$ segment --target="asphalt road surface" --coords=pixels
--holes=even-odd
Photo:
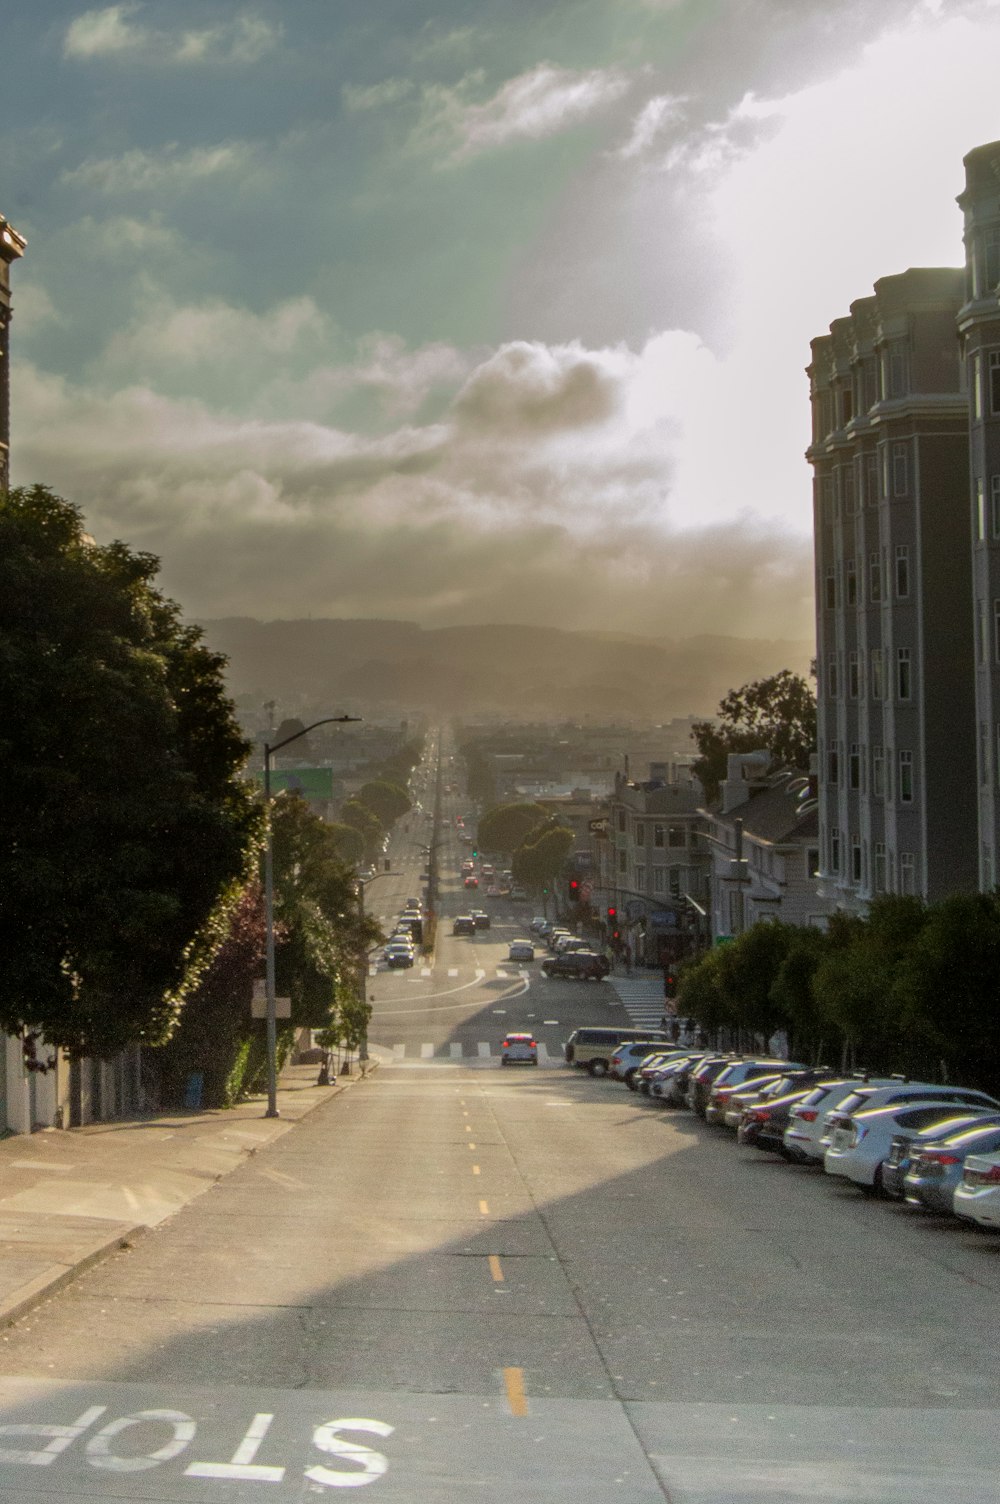
[[[337,1097],[136,1246],[86,1275],[1,1337],[0,1499],[6,1504],[123,1499],[169,1502],[312,1500],[359,1486],[394,1504],[510,1503],[753,1504],[993,1504],[1000,1499],[998,1436],[1000,1241],[870,1200],[823,1177],[735,1147],[727,1136],[558,1064],[558,1046],[575,1023],[621,1016],[608,985],[554,982],[503,964],[504,942],[524,925],[509,911],[486,936],[443,939],[429,974],[373,972],[373,1040],[386,1060],[374,1077]],[[548,1065],[501,1070],[495,1048],[507,1029],[524,1025],[548,1045]]]

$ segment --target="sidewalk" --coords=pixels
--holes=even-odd
[[[49,1129],[0,1141],[0,1326],[7,1325],[101,1258],[142,1236],[288,1130],[314,1108],[362,1079],[355,1074],[327,1087],[316,1087],[317,1065],[288,1067],[279,1080],[277,1119],[265,1119],[266,1097],[255,1097],[233,1109],[179,1112],[141,1119],[94,1124],[71,1130]]]

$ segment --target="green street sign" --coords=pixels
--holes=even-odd
[[[295,769],[279,770],[271,770],[271,792],[292,791],[299,793],[306,800],[330,800],[333,796],[333,772],[332,768],[312,767],[304,767]],[[263,782],[263,774],[259,773],[258,778]]]

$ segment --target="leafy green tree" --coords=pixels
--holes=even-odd
[[[512,868],[514,880],[536,890],[550,887],[562,869],[574,841],[573,831],[556,825],[544,829],[534,840],[526,842],[513,853]]]
[[[792,927],[767,921],[754,924],[720,949],[719,984],[737,1033],[748,1037],[745,1042],[764,1046],[777,1027],[784,1026],[787,1021],[773,995],[774,983],[790,948],[792,937]]]
[[[763,749],[770,752],[775,763],[808,771],[810,756],[816,745],[816,707],[815,694],[805,679],[786,669],[770,677],[751,682],[728,693],[719,704],[716,720],[694,721],[692,732],[699,754],[693,765],[693,771],[703,784],[708,800],[715,800],[725,774],[728,755]]]
[[[371,808],[356,799],[349,799],[342,806],[340,812],[340,822],[358,831],[362,839],[365,856],[370,860],[375,860],[385,831],[379,818]]]
[[[842,1040],[842,1065],[889,1071],[901,1068],[908,1048],[903,1033],[899,1002],[895,993],[896,975],[903,960],[926,922],[926,911],[920,899],[887,894],[873,901],[867,920],[834,915],[830,925],[829,948],[818,964],[813,983],[820,1018],[834,1026]]]
[[[337,856],[348,866],[356,866],[363,860],[365,847],[364,838],[358,829],[350,825],[331,822],[326,827],[332,837]]]
[[[249,875],[262,824],[253,788],[239,776],[249,750],[239,730],[223,682],[224,659],[205,648],[199,628],[183,624],[177,607],[153,587],[159,561],[118,542],[99,547],[87,536],[79,510],[42,486],[0,495],[0,757],[0,824],[4,878],[0,929],[0,1027],[13,1034],[25,1028],[77,1054],[109,1055],[136,1041],[155,1043],[170,1037],[186,997],[227,933],[228,914]]]
[[[816,972],[830,945],[827,934],[817,927],[792,927],[789,947],[777,970],[771,989],[772,1000],[783,1020],[788,1034],[791,1056],[796,1059],[822,1061],[834,1031],[821,1017],[816,1000],[814,986]]]
[[[477,832],[481,850],[512,854],[541,827],[547,824],[550,818],[548,811],[538,804],[530,802],[521,802],[495,806],[483,812],[478,822]]]
[[[696,960],[686,963],[679,972],[677,1010],[680,1016],[695,1019],[707,1033],[712,1034],[723,1027],[732,1028],[735,1024],[728,995],[724,990],[722,980],[722,960],[725,947],[716,947],[707,951]]]
[[[387,829],[397,820],[407,813],[411,807],[411,801],[403,788],[396,784],[383,780],[376,780],[364,784],[356,796],[357,801],[365,806],[375,814],[383,828]]]

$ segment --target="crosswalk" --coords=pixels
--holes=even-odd
[[[660,1028],[664,1010],[663,982],[660,974],[650,975],[623,976],[611,975],[607,979],[633,1024],[639,1027]]]
[[[456,979],[460,974],[460,969],[456,967],[443,968],[428,964],[417,965],[407,968],[391,968],[382,960],[369,962],[368,974],[372,977],[389,973],[412,981],[420,979],[441,978],[445,976],[450,979]],[[514,981],[532,976],[525,968],[511,964],[506,966],[495,966],[493,973],[496,979],[502,981]],[[481,968],[483,975],[489,974]]]
[[[435,1044],[431,1042],[400,1042],[391,1046],[391,1064],[445,1064],[459,1062],[500,1065],[502,1058],[502,1050],[499,1042],[483,1041],[467,1044],[457,1041],[451,1041],[445,1044]],[[555,1068],[564,1064],[561,1049],[554,1047],[552,1052],[544,1042],[538,1041],[538,1066],[545,1068]]]

